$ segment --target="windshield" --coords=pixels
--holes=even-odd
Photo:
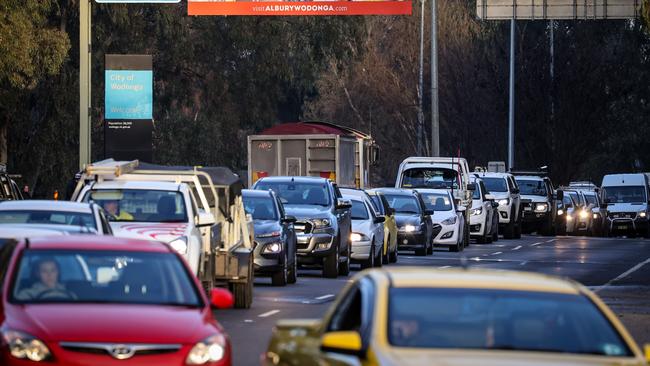
[[[448,168],[415,168],[404,171],[401,187],[412,188],[453,189],[459,189],[458,178],[458,173],[456,170]]]
[[[278,220],[278,216],[276,212],[275,206],[271,197],[247,197],[244,195],[243,199],[246,213],[251,214],[254,220]]]
[[[545,196],[547,195],[546,188],[542,180],[522,180],[516,179],[520,189],[520,193],[523,195],[530,195]]]
[[[273,190],[282,200],[283,204],[294,205],[310,205],[329,206],[330,202],[327,185],[323,183],[297,183],[291,182],[287,183],[281,182],[267,182],[261,181],[255,187],[256,190]]]
[[[489,192],[508,192],[507,184],[505,179],[503,178],[489,177],[483,177],[480,179],[482,179],[486,188]]]
[[[23,303],[51,303],[55,302],[78,303],[158,304],[163,305],[200,306],[201,302],[190,276],[177,256],[171,253],[155,253],[133,252],[66,250],[26,250],[19,263],[17,275],[12,286],[12,301]]]
[[[568,192],[568,193],[574,202],[576,202],[576,205],[581,206],[585,205],[584,204],[584,200],[582,199],[582,195],[581,195],[576,192]]]
[[[479,183],[477,182],[473,182],[476,184],[476,188],[472,193],[472,199],[475,200],[480,200],[481,198],[481,188]]]
[[[183,196],[179,191],[144,190],[101,189],[91,191],[84,198],[84,202],[94,201],[103,207],[109,221],[126,222],[130,221],[141,222],[163,222],[167,223],[176,222],[188,222],[188,217]]]
[[[365,204],[361,201],[356,200],[352,200],[351,202],[352,206],[351,211],[351,219],[354,220],[365,220],[369,219],[369,216],[367,208]]]
[[[563,202],[566,208],[572,208],[573,206],[573,201],[571,197],[567,194],[568,195],[564,195],[563,200]]]
[[[396,213],[411,214],[421,214],[420,206],[415,198],[411,196],[397,195],[385,195],[389,203],[390,207],[394,209]]]
[[[453,209],[452,204],[447,194],[427,193],[421,193],[421,195],[425,204],[426,209],[431,210],[435,212],[440,211],[450,211]]]
[[[607,203],[646,203],[646,194],[645,190],[643,186],[613,186],[611,187],[603,187],[603,197],[606,199]]]
[[[616,356],[632,356],[631,351],[605,317],[587,297],[576,295],[499,290],[414,288],[392,288],[389,297],[389,340],[392,345],[399,347],[428,348],[487,349],[551,352]]]
[[[587,204],[597,205],[597,199],[595,195],[587,194],[584,195],[584,196],[586,200]]]
[[[46,225],[64,225],[79,228],[81,232],[97,232],[95,219],[91,213],[68,212],[40,210],[12,210],[10,211],[0,211],[0,224],[23,224]]]

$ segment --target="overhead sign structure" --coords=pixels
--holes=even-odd
[[[412,11],[412,0],[379,1],[371,0],[347,1],[334,1],[324,0],[306,1],[284,0],[267,1],[247,0],[188,0],[188,15],[249,15],[258,16],[262,15],[289,16],[312,15],[410,15]]]
[[[642,0],[477,0],[477,14],[480,19],[487,20],[507,20],[511,19],[520,20],[562,20],[585,19],[629,19],[639,16]]]
[[[152,161],[153,104],[153,86],[152,55],[106,55],[105,84],[105,122],[104,126],[105,140],[105,157],[120,160],[135,160]]]

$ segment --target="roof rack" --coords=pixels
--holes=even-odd
[[[90,175],[101,176],[108,178],[115,178],[125,174],[133,172],[137,168],[139,164],[139,160],[125,161],[116,161],[113,159],[107,159],[98,162],[86,165],[84,171],[86,175]]]

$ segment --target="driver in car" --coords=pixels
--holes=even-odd
[[[67,299],[75,299],[76,295],[67,290],[64,285],[59,282],[59,264],[53,259],[43,259],[36,264],[36,272],[38,280],[30,287],[21,290],[16,297],[21,300],[48,299],[48,298]]]
[[[134,217],[129,213],[127,211],[120,208],[119,201],[115,200],[109,200],[104,202],[103,207],[108,214],[117,220],[124,221],[133,221]]]

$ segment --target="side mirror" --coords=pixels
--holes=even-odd
[[[556,199],[561,201],[562,199],[563,201],[564,195],[562,190],[557,190],[556,197],[555,197]]]
[[[284,217],[282,221],[283,221],[283,223],[291,224],[296,222],[297,220],[298,219],[294,216],[288,215]]]
[[[231,292],[225,289],[221,288],[213,288],[210,292],[210,302],[213,307],[217,309],[227,309],[233,307],[234,303],[234,298]]]
[[[355,331],[341,331],[339,332],[330,332],[323,335],[321,339],[321,351],[328,352],[356,356],[362,358],[364,357],[361,337],[359,333]]]
[[[425,209],[425,215],[429,215],[429,216],[434,214],[434,210],[427,209],[426,211]]]
[[[476,184],[474,183],[468,183],[467,186],[467,190],[470,191],[475,191],[476,189]]]
[[[486,194],[485,196],[486,200],[491,200],[491,201],[495,200],[495,197],[494,196],[490,194]]]
[[[351,203],[349,200],[341,199],[337,199],[336,205],[336,209],[348,209],[352,207]]]
[[[199,212],[196,219],[196,226],[199,227],[210,226],[215,225],[216,221],[213,214],[202,210],[199,210]]]
[[[385,216],[378,216],[374,218],[374,223],[378,224],[380,223],[384,223],[386,220]]]

